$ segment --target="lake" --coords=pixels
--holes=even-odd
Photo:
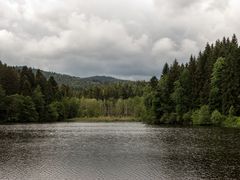
[[[54,124],[33,124],[11,125],[0,125],[0,179],[49,180],[93,180],[97,179],[116,180],[120,179],[127,180],[136,179],[140,180],[159,179],[208,179],[212,178],[221,179],[240,179],[240,130],[236,129],[205,127],[162,127],[150,126],[139,123],[58,123]]]

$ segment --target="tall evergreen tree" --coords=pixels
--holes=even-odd
[[[7,95],[10,95],[18,93],[19,89],[19,76],[17,72],[12,67],[8,67],[5,65],[1,66],[0,67],[0,83],[5,91]]]
[[[157,76],[153,76],[150,80],[150,85],[153,90],[156,90],[158,83],[158,79],[155,77]]]
[[[162,76],[167,75],[169,72],[169,67],[168,63],[165,63],[165,64],[162,71]]]

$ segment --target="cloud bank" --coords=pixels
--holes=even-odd
[[[163,64],[167,62],[171,63],[175,58],[182,62],[187,62],[191,54],[196,54],[205,47],[206,42],[214,42],[215,40],[224,36],[230,36],[235,32],[239,38],[240,23],[239,19],[240,13],[239,9],[240,5],[239,0],[149,0],[87,0],[40,0],[0,0],[0,59],[5,62],[11,65],[26,65],[47,70],[70,74],[77,76],[106,75],[128,79],[147,79],[153,75],[159,76],[161,72]]]

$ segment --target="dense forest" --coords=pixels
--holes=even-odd
[[[25,66],[20,68],[8,66],[0,62],[0,122],[37,122],[60,121],[76,117],[134,117],[150,124],[186,124],[209,125],[240,126],[240,48],[236,37],[234,34],[231,39],[225,37],[221,40],[217,40],[214,44],[207,44],[205,48],[197,57],[191,56],[189,62],[185,64],[179,64],[176,59],[170,66],[166,63],[162,71],[161,77],[152,77],[149,82],[115,81],[111,83],[100,83],[82,88],[77,88],[71,87],[62,83],[58,84],[53,76],[46,76],[41,70],[34,70]]]
[[[145,97],[146,114],[144,118],[148,123],[157,124],[192,124],[209,125],[240,126],[240,118],[236,118],[240,115],[240,50],[236,36],[234,34],[231,39],[223,37],[222,41],[218,40],[213,44],[207,44],[203,52],[200,52],[197,57],[191,56],[189,61],[186,65],[180,64],[175,60],[171,66],[167,64],[164,66],[160,80],[153,76],[150,82],[150,88]]]
[[[59,85],[55,80],[53,76],[45,77],[41,70],[37,70],[35,73],[32,69],[25,66],[21,68],[8,66],[0,62],[0,122],[38,122],[61,121],[71,118],[78,117],[97,117],[101,116],[118,117],[141,117],[143,114],[145,109],[142,95],[143,93],[143,87],[146,86],[146,83],[131,82],[127,81],[101,84],[75,90],[75,89],[63,84]]]

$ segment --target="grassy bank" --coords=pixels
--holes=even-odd
[[[66,121],[71,122],[139,122],[140,120],[134,117],[116,117],[102,116],[100,117],[81,117],[69,119]]]

